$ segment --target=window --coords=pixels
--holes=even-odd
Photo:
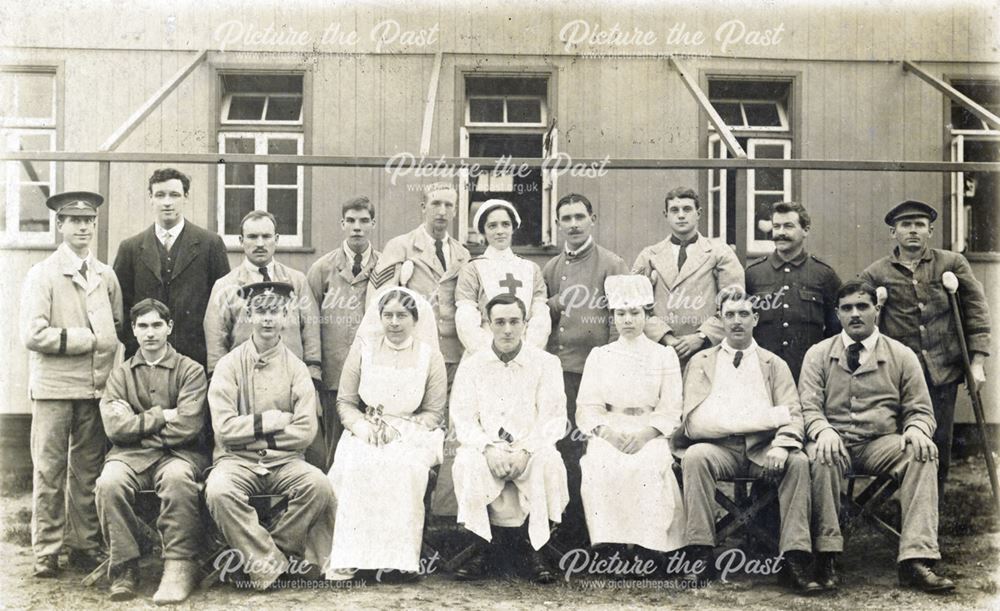
[[[20,69],[0,70],[0,135],[6,152],[33,151],[52,151],[56,149],[57,121],[56,69]],[[0,204],[3,208],[0,218],[0,243],[14,245],[55,244],[55,215],[44,205],[49,196],[56,191],[56,162],[9,161],[5,163],[5,178],[0,183]]]
[[[223,95],[220,103],[219,152],[229,154],[304,155],[303,110],[303,74],[222,74]],[[230,163],[220,170],[218,177],[218,203],[217,222],[227,244],[237,246],[240,220],[253,209],[267,210],[276,216],[282,246],[300,246],[304,245],[304,167],[279,164],[258,164]]]
[[[496,160],[506,157],[550,158],[556,155],[557,133],[549,111],[548,76],[466,75],[465,80],[464,122],[460,136],[460,155],[464,157],[485,157]],[[551,207],[554,202],[555,172],[535,168],[525,171],[499,163],[495,166],[480,168],[478,172],[462,171],[460,177],[459,239],[472,244],[481,244],[482,238],[471,224],[480,205],[487,200],[495,198],[505,199],[515,204],[523,224],[514,235],[514,246],[542,246],[554,243],[556,232]]]
[[[793,136],[789,116],[791,80],[709,79],[709,100],[751,159],[791,159]],[[747,189],[742,202],[747,211],[745,228],[736,228],[735,211],[737,192],[735,173],[722,169],[709,170],[708,185],[709,200],[708,221],[708,236],[724,238],[728,243],[736,243],[736,231],[745,230],[748,254],[763,254],[773,251],[774,245],[770,238],[770,208],[773,203],[793,199],[792,170],[784,169],[747,170]],[[727,159],[728,151],[713,126],[709,124],[708,157],[714,159]]]
[[[951,249],[960,252],[1000,252],[1000,184],[996,173],[959,172],[951,174]],[[957,162],[995,162],[1000,160],[1000,129],[990,125],[970,112],[961,104],[951,101],[950,111],[951,121],[951,160]],[[956,89],[995,114],[1000,113],[1000,81],[990,80],[958,81],[951,83]]]

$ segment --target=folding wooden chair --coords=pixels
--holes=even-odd
[[[850,530],[855,530],[859,522],[866,522],[897,544],[901,536],[900,529],[890,524],[880,517],[877,512],[890,497],[897,491],[899,486],[893,478],[887,474],[878,475],[870,474],[850,474],[846,476],[848,484],[846,492],[842,493],[841,506],[841,523],[845,534]],[[869,480],[868,484],[855,496],[855,484],[860,480]]]
[[[153,489],[145,489],[137,492],[135,499],[135,508],[138,519],[139,532],[137,537],[141,553],[145,555],[160,548],[160,537],[156,527],[156,521],[159,515],[160,507],[160,500]],[[109,555],[105,560],[90,572],[81,582],[83,586],[88,587],[95,585],[102,577],[108,577],[111,559]]]

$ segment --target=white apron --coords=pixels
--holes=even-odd
[[[384,422],[399,431],[399,437],[386,446],[378,447],[358,439],[346,429],[337,447],[334,463],[329,475],[337,501],[337,511],[329,569],[392,569],[410,571],[418,571],[424,521],[424,497],[430,468],[441,462],[444,432],[439,429],[431,431],[407,419],[419,408],[424,395],[432,350],[427,344],[418,344],[419,355],[416,366],[411,368],[396,368],[378,364],[377,350],[369,349],[362,353],[359,397],[368,406],[384,405]]]

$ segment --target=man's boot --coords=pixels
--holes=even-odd
[[[938,594],[952,591],[955,587],[954,583],[948,579],[935,574],[926,560],[922,559],[913,559],[904,561],[899,564],[899,581],[900,585],[921,590],[925,592]]]
[[[195,588],[197,581],[198,564],[192,560],[165,559],[163,573],[159,587],[153,597],[153,602],[158,605],[173,604],[184,601]]]
[[[716,578],[715,561],[714,552],[712,546],[702,545],[690,545],[685,550],[685,560],[687,568],[682,578],[683,581],[696,588],[705,587]],[[697,561],[701,561],[700,572],[696,570],[694,565]]]
[[[825,590],[835,590],[839,584],[839,579],[836,570],[836,554],[828,552],[821,552],[817,554],[816,577],[816,582]]]
[[[460,581],[473,581],[481,579],[486,575],[486,569],[487,559],[491,549],[490,543],[482,539],[477,536],[470,555],[463,564],[454,571],[454,577]]]
[[[109,590],[111,601],[123,601],[130,600],[134,598],[139,579],[138,572],[138,560],[131,560],[112,567],[110,572],[111,578],[111,585]]]
[[[814,595],[822,592],[823,588],[817,583],[809,578],[810,572],[810,554],[800,551],[789,551],[784,554],[784,568],[781,575],[786,587],[799,594],[806,596]]]

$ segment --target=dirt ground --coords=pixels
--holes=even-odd
[[[609,583],[604,579],[575,577],[544,588],[510,575],[472,584],[455,582],[440,569],[417,583],[404,585],[372,584],[346,589],[297,588],[257,594],[223,584],[193,595],[180,609],[320,608],[335,605],[350,608],[475,608],[488,606],[503,609],[577,607],[632,608],[663,607],[683,609],[831,609],[854,611],[861,609],[1000,609],[1000,570],[1000,526],[990,511],[990,491],[980,459],[968,459],[955,463],[939,532],[943,556],[939,571],[957,582],[958,590],[950,596],[935,597],[897,588],[893,545],[882,535],[863,525],[850,533],[841,563],[842,586],[837,592],[814,598],[800,598],[779,587],[775,577],[738,576],[727,583],[718,583],[701,590],[687,590],[629,581]],[[107,600],[106,581],[88,589],[80,584],[83,574],[67,572],[55,580],[36,580],[31,577],[32,560],[29,531],[30,495],[24,491],[5,494],[0,512],[0,555],[6,562],[0,574],[0,607],[14,609],[152,609],[151,597],[159,580],[160,560],[148,557],[143,561],[140,598],[118,605]],[[439,542],[439,548],[447,552],[461,544],[461,540]],[[726,541],[717,551],[739,546],[741,541]]]

